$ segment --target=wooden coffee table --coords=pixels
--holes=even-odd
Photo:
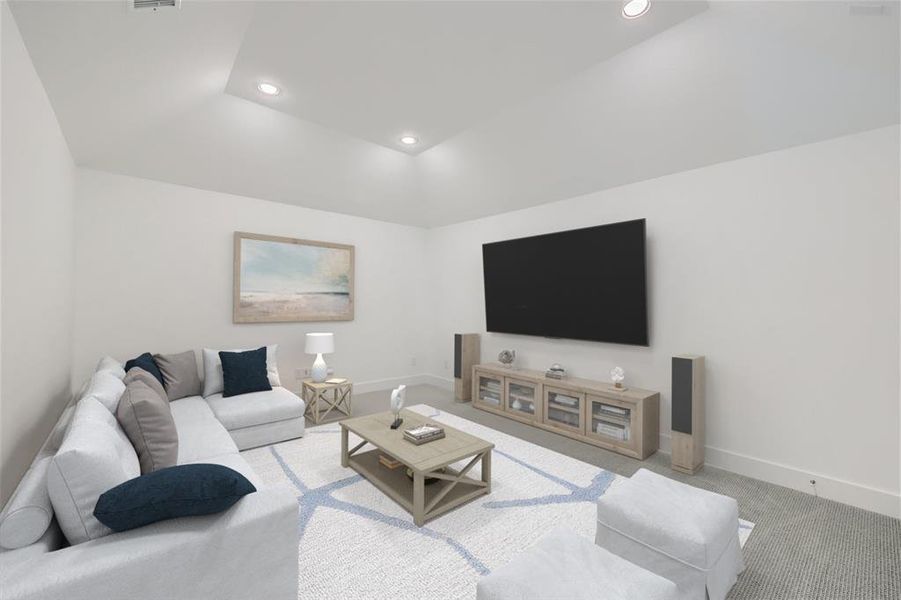
[[[493,444],[410,411],[404,410],[400,412],[404,422],[396,431],[389,428],[395,417],[390,411],[341,421],[341,466],[352,468],[413,515],[414,523],[418,526],[454,508],[491,492],[491,456]],[[445,429],[445,438],[417,446],[403,438],[403,430],[427,423],[437,425]],[[387,455],[408,466],[413,473],[412,481],[403,466],[391,470],[379,463],[379,454]],[[474,479],[466,474],[481,460],[481,479]],[[360,443],[349,450],[349,432],[363,439]],[[471,459],[458,471],[448,466],[467,458]],[[368,443],[376,448],[361,452]],[[426,485],[426,479],[438,480]]]

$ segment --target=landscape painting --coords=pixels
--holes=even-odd
[[[354,280],[354,246],[237,232],[234,239],[235,248],[234,267],[234,323],[324,321],[353,320],[354,312],[353,284]]]

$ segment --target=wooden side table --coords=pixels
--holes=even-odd
[[[318,383],[309,378],[302,381],[302,398],[306,404],[305,413],[314,424],[320,424],[333,410],[351,417],[351,406],[353,383],[349,380],[345,380],[340,383],[332,383],[326,382]]]

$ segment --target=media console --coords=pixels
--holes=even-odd
[[[577,378],[554,379],[546,377],[543,372],[505,367],[499,364],[483,364],[472,367],[472,401],[474,407],[642,460],[657,451],[659,444],[659,393],[632,387],[619,390],[609,383]]]

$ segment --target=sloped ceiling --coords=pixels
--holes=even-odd
[[[13,12],[78,165],[125,174],[412,225],[435,226],[525,207],[710,164],[899,122],[899,24],[897,3],[887,3],[881,14],[854,17],[845,2],[654,2],[647,16],[627,22],[619,14],[621,2],[380,3],[210,2],[183,0],[181,10],[140,13],[118,0],[107,2],[14,2]],[[254,86],[263,79],[279,84],[283,92],[274,98],[261,96]],[[421,139],[415,148],[400,148],[398,137],[410,131]]]

